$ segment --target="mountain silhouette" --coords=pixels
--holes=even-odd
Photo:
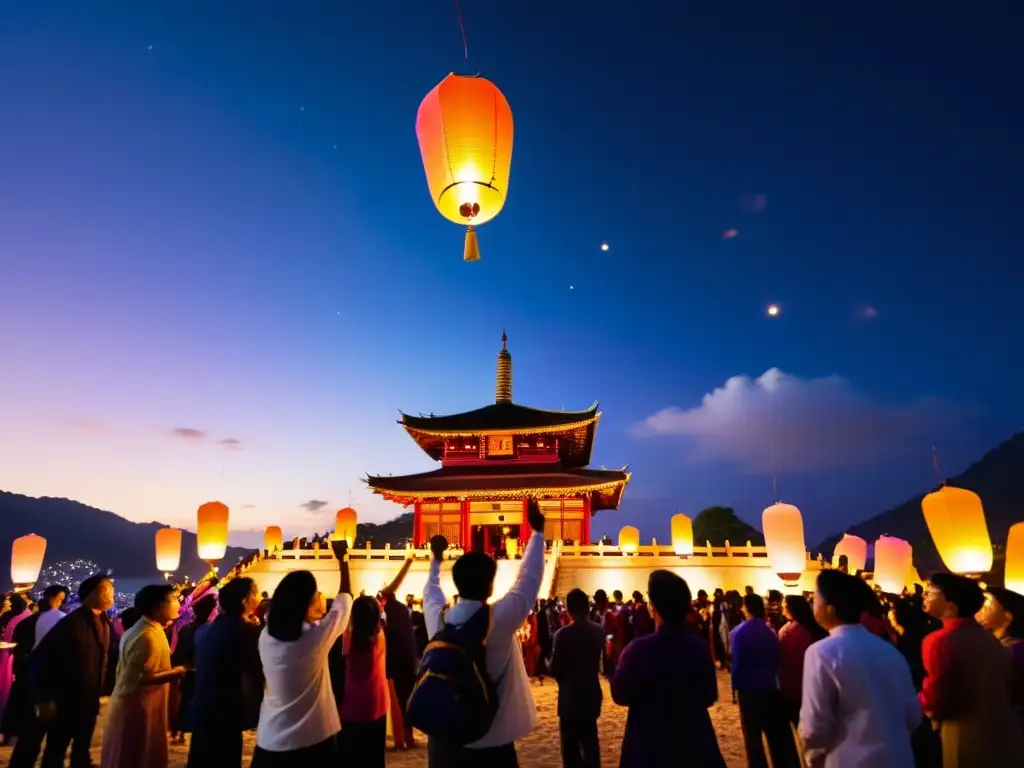
[[[111,512],[97,509],[69,499],[45,497],[35,498],[0,490],[0,543],[0,576],[0,584],[9,584],[10,542],[22,535],[34,533],[47,539],[45,564],[82,558],[92,560],[103,570],[111,570],[115,576],[125,578],[148,578],[156,576],[154,537],[157,530],[165,526],[160,522],[138,523],[129,521]],[[202,576],[208,569],[204,561],[198,558],[195,532],[183,531],[179,573],[196,578]],[[229,547],[221,565],[221,571],[251,551],[237,547]]]
[[[996,547],[997,563],[994,570],[999,571],[1001,565],[998,561],[1005,545],[1010,525],[1024,519],[1024,432],[1020,432],[990,451],[960,475],[947,479],[947,484],[968,489],[978,494],[984,506],[990,537]],[[812,550],[829,557],[844,532],[859,536],[872,544],[882,534],[903,538],[912,545],[915,564],[923,574],[944,568],[927,527],[921,509],[922,493],[891,509],[827,538]]]

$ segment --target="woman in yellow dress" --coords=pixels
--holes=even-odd
[[[122,636],[114,691],[110,699],[102,749],[101,768],[168,768],[168,683],[183,676],[185,667],[172,668],[165,628],[179,616],[179,605],[176,589],[168,585],[145,586],[136,596],[135,605],[142,617]]]

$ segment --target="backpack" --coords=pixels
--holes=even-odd
[[[452,746],[464,746],[483,738],[490,729],[498,709],[497,684],[488,676],[486,664],[486,642],[490,626],[490,608],[484,605],[462,627],[446,623],[425,649],[419,668],[415,685],[408,701],[405,722],[429,736]]]

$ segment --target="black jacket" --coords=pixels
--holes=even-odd
[[[558,681],[558,716],[563,719],[582,721],[597,719],[600,715],[602,700],[602,692],[600,684],[601,664],[604,652],[606,638],[602,626],[590,620],[574,621],[554,634],[552,659],[549,672]]]
[[[91,609],[82,606],[68,614],[49,631],[31,655],[30,666],[36,700],[56,702],[58,708],[73,711],[89,712],[98,708],[109,664],[110,622],[105,614],[96,615]]]
[[[258,647],[261,626],[247,623],[239,617],[221,614],[211,623],[200,628],[195,635],[195,678],[189,712],[192,732],[197,733],[212,728],[242,731],[256,727],[263,695],[264,679]]]

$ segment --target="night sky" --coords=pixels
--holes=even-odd
[[[32,495],[66,496],[136,519],[191,525],[197,504],[216,497],[231,505],[238,530],[280,523],[289,537],[328,527],[334,509],[351,501],[365,520],[387,520],[401,509],[368,494],[363,475],[428,471],[433,464],[395,422],[399,412],[452,413],[493,402],[495,357],[505,327],[514,361],[516,402],[547,408],[603,407],[593,466],[630,464],[634,474],[621,510],[597,516],[596,534],[638,524],[644,537],[667,538],[669,514],[728,504],[753,523],[776,496],[803,509],[809,544],[937,484],[930,446],[951,475],[1023,426],[1020,221],[1024,202],[1019,34],[1009,3],[833,2],[544,3],[463,1],[469,62],[465,61],[454,5],[446,0],[85,2],[5,2],[0,12],[0,487]],[[507,95],[516,121],[509,200],[501,216],[479,229],[482,261],[462,263],[462,231],[436,214],[427,191],[413,128],[421,98],[451,70],[486,75]]]

